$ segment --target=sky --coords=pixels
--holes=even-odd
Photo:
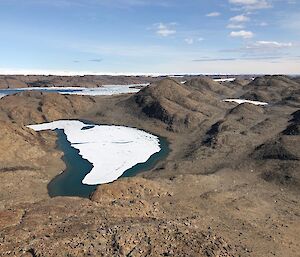
[[[0,0],[0,74],[7,74],[125,74],[181,74],[185,73],[212,74],[300,74],[300,0],[141,0]]]

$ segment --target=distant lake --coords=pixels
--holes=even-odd
[[[130,85],[107,85],[102,87],[96,88],[74,87],[38,87],[26,88],[4,89],[0,89],[0,98],[1,98],[7,95],[10,95],[22,92],[33,91],[55,93],[74,95],[88,95],[92,96],[105,95],[110,95],[130,93],[136,93],[140,91],[140,89],[148,85],[149,84],[132,84]]]

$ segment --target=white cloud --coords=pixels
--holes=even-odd
[[[231,37],[240,37],[244,39],[249,39],[253,37],[254,36],[253,32],[249,31],[242,30],[240,31],[232,31],[230,34]]]
[[[229,0],[229,3],[236,5],[244,9],[249,10],[255,10],[262,9],[271,8],[272,6],[270,2],[270,0]]]
[[[221,13],[217,12],[213,12],[209,13],[205,16],[210,17],[217,17],[221,15]]]
[[[229,29],[243,29],[245,26],[242,24],[231,24],[233,23],[227,25],[228,30]]]
[[[296,43],[289,42],[267,41],[257,41],[253,42],[247,42],[247,44],[240,48],[232,49],[225,49],[221,52],[232,53],[242,53],[243,55],[244,56],[254,58],[261,58],[263,59],[267,57],[269,59],[270,57],[283,58],[289,58],[293,57],[296,58],[297,56],[293,50],[298,49],[300,46]]]
[[[271,8],[272,6],[269,0],[229,0],[229,4],[230,3],[234,5],[238,6],[244,9],[249,10],[262,9]]]
[[[268,26],[268,23],[266,22],[261,22],[259,25],[263,27]]]
[[[197,42],[201,42],[205,39],[201,37],[197,38],[189,37],[190,38],[185,38],[184,40],[187,44],[191,45]]]
[[[232,29],[243,29],[245,27],[244,23],[250,21],[250,18],[248,16],[241,14],[243,15],[238,15],[230,18],[230,22],[227,26],[227,28]]]
[[[194,39],[192,38],[186,38],[185,41],[187,44],[192,45],[194,43]]]
[[[236,16],[232,17],[231,16],[230,21],[236,23],[241,23],[246,22],[250,20],[250,18],[244,15],[238,15]]]
[[[170,36],[171,35],[176,34],[176,30],[173,28],[175,24],[174,23],[166,24],[162,23],[158,23],[157,25],[156,23],[156,32],[159,36],[166,37]]]
[[[247,46],[248,49],[260,49],[258,48],[264,49],[269,48],[267,49],[271,49],[288,48],[293,47],[293,43],[289,42],[288,43],[284,42],[270,41],[257,41],[251,45]]]

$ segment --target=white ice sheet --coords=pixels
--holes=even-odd
[[[60,120],[54,122],[35,125],[29,125],[28,127],[36,131],[48,130],[63,129],[71,146],[79,150],[79,153],[83,158],[88,160],[94,166],[90,173],[86,175],[82,182],[85,184],[92,185],[107,183],[114,181],[118,178],[127,170],[139,163],[144,163],[155,153],[160,152],[160,146],[158,137],[134,128],[119,126],[97,125],[91,129],[82,130],[83,127],[91,126],[80,121],[72,120]]]

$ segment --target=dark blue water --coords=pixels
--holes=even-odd
[[[62,94],[65,93],[82,92],[84,90],[80,89],[76,89],[62,88],[61,89],[55,88],[56,89],[50,88],[31,88],[30,90],[18,89],[0,89],[0,94],[10,95],[22,92],[33,91],[45,92],[62,93]]]
[[[65,134],[63,130],[56,130],[58,137],[57,146],[60,150],[64,152],[63,160],[66,165],[66,170],[62,173],[53,179],[48,185],[48,192],[51,197],[60,196],[76,196],[80,197],[87,198],[95,191],[97,185],[88,185],[82,184],[82,181],[86,175],[90,172],[93,167],[91,163],[84,159],[79,155],[79,150],[72,147]],[[169,151],[169,145],[166,139],[159,137],[161,150],[157,153],[153,155],[149,158],[147,162],[138,164],[123,173],[122,177],[130,177],[134,176],[140,172],[146,171],[151,169],[161,160],[167,157]],[[92,127],[91,125],[84,128],[84,129],[88,129]]]

